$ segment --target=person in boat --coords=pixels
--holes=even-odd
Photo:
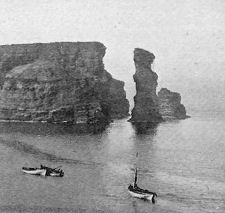
[[[137,183],[135,181],[133,184],[133,188],[135,189],[138,188]]]
[[[52,169],[48,167],[44,166],[41,164],[40,167],[41,169],[45,169],[46,170],[46,174],[47,176],[51,173]]]
[[[64,173],[60,168],[53,168],[55,169],[45,166],[44,167],[41,163],[40,167],[41,169],[45,169],[46,171],[46,176],[50,176],[50,174],[54,172],[59,173],[60,173],[61,177],[65,174]]]

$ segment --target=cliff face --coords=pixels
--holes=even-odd
[[[142,49],[136,48],[134,51],[134,60],[136,71],[133,77],[136,84],[136,95],[134,98],[134,107],[132,111],[132,118],[129,120],[132,122],[145,122],[156,123],[162,120],[162,118],[160,114],[159,115],[158,102],[158,98],[156,94],[157,81],[158,77],[156,73],[152,71],[151,66],[155,58],[155,56],[151,53]]]
[[[129,114],[129,102],[126,98],[126,93],[124,89],[124,82],[113,79],[111,79],[109,83],[109,97],[107,97],[111,107],[111,117],[114,118],[123,118],[128,116]]]
[[[93,123],[107,121],[112,118],[119,117],[123,117],[128,115],[129,105],[124,89],[124,83],[115,79],[104,69],[104,65],[102,60],[105,54],[105,46],[97,42],[61,42],[59,43],[33,44],[11,45],[0,46],[0,119],[12,120],[33,121],[63,122],[80,123]]]
[[[183,104],[181,104],[181,97],[179,93],[173,92],[165,88],[163,88],[158,92],[159,104],[159,109],[160,113],[164,119],[183,119],[187,118],[186,112],[185,108]]]

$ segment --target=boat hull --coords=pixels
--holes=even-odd
[[[128,190],[128,191],[132,197],[133,197],[146,200],[152,201],[152,203],[155,203],[155,197],[157,197],[157,194],[154,192],[149,191],[144,189],[139,188],[136,184],[132,185],[129,185]]]
[[[64,175],[65,174],[61,172],[59,173],[60,172],[54,173],[56,172],[51,172],[49,175],[49,176],[54,177],[63,177]]]
[[[46,170],[44,169],[37,169],[31,170],[23,168],[22,171],[27,174],[34,175],[38,175],[45,176],[46,174]]]
[[[138,193],[128,190],[129,194],[133,197],[146,200],[152,201],[153,195],[151,194],[142,193]]]

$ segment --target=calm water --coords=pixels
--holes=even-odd
[[[174,213],[178,212],[187,213],[225,212],[225,115],[221,114],[207,115],[198,115],[186,120],[162,123],[153,129],[149,130],[140,135],[133,126],[125,120],[118,120],[111,124],[103,133],[95,135],[75,135],[72,130],[62,126],[43,124],[0,123],[0,212],[128,212],[132,213],[141,212]],[[127,191],[128,184],[133,181],[134,174],[133,169],[136,162],[139,170],[138,182],[140,186],[159,193],[156,205],[130,197]],[[38,166],[42,163],[54,167],[61,165],[66,175],[62,178],[40,177],[22,174],[21,166]],[[137,161],[135,155],[139,151],[139,157]]]

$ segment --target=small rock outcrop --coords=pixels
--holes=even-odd
[[[162,118],[159,112],[158,103],[158,98],[156,94],[156,88],[158,84],[157,81],[158,77],[156,73],[152,71],[151,65],[153,62],[155,58],[154,54],[142,49],[136,48],[134,51],[134,60],[136,71],[133,77],[136,84],[136,95],[134,98],[134,107],[132,111],[132,116],[130,120],[130,121],[135,123],[142,122],[156,123],[162,121]]]
[[[103,58],[105,54],[105,46],[98,42],[58,42],[54,43],[42,43],[30,44],[8,45],[0,46],[0,119],[8,120],[31,121],[40,121],[61,123],[64,122],[76,124],[80,123],[91,124],[98,122],[107,122],[112,118],[119,118],[127,116],[129,111],[129,104],[124,89],[124,82],[112,78],[111,74],[104,69]]]
[[[186,112],[185,108],[183,104],[181,104],[181,98],[180,94],[176,92],[172,92],[166,88],[162,88],[158,93],[159,103],[159,111],[162,116],[164,120],[171,119],[184,119],[188,117],[186,114]]]

